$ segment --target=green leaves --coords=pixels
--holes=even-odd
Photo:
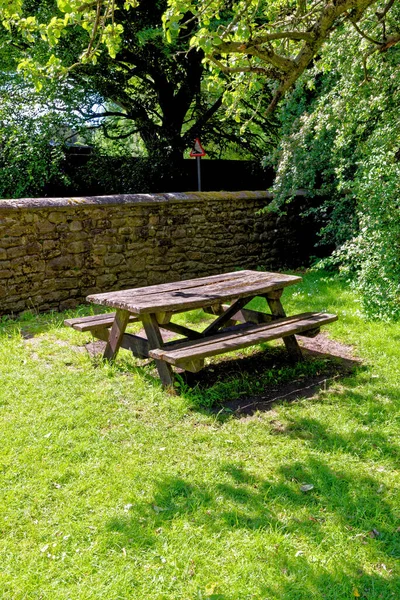
[[[108,51],[111,58],[115,58],[121,44],[122,37],[123,31],[123,26],[120,24],[110,24],[105,27],[102,37],[102,41],[106,46]]]
[[[362,295],[364,312],[370,317],[386,320],[400,318],[400,164],[399,160],[400,138],[400,54],[394,47],[385,56],[371,55],[368,62],[369,81],[365,80],[363,65],[364,42],[360,45],[358,34],[347,25],[333,35],[312,70],[299,81],[295,90],[288,98],[281,115],[284,136],[275,157],[278,169],[275,185],[278,204],[284,204],[296,188],[304,188],[321,198],[320,204],[310,209],[323,223],[321,234],[322,242],[337,247],[329,262],[353,278],[354,285]]]
[[[64,16],[53,15],[47,22],[39,22],[37,15],[25,15],[22,2],[0,2],[0,16],[3,27],[11,32],[16,30],[29,44],[34,44],[39,38],[51,48],[55,48],[63,36],[69,34],[70,30],[82,29],[88,33],[88,43],[81,53],[80,62],[86,62],[96,63],[102,48],[105,47],[111,57],[115,58],[121,43],[123,32],[123,25],[115,23],[114,14],[117,9],[113,0],[97,0],[93,3],[82,0],[57,0],[57,8]],[[68,65],[65,69],[60,61],[56,61],[53,56],[44,67],[30,57],[20,62],[20,70],[30,75],[37,88],[40,88],[40,79],[47,68],[47,75],[55,74],[64,75],[68,69],[76,65]],[[136,8],[139,4],[139,0],[126,0],[124,9],[128,10]]]

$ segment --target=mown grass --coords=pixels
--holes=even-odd
[[[61,326],[65,315],[49,314],[1,322],[0,347],[1,490],[0,495],[0,597],[8,600],[171,599],[187,600],[346,599],[350,598],[387,599],[400,597],[399,404],[400,370],[400,325],[364,322],[357,299],[344,283],[325,274],[307,274],[303,286],[285,291],[285,305],[290,313],[311,310],[338,312],[340,320],[329,327],[329,336],[353,346],[365,365],[311,399],[275,404],[273,409],[244,418],[218,414],[213,407],[243,392],[256,394],[267,385],[310,373],[315,367],[307,363],[294,372],[277,367],[256,377],[242,373],[210,386],[192,387],[181,381],[181,393],[174,397],[165,393],[154,379],[152,366],[142,366],[123,351],[113,367],[91,358],[82,347],[91,337]],[[302,484],[313,484],[311,491],[301,492]],[[190,317],[199,324],[200,314]]]

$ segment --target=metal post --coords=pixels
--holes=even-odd
[[[201,157],[199,156],[196,157],[197,163],[197,169],[198,187],[198,191],[201,191]]]

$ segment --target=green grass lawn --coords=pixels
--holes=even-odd
[[[243,393],[256,394],[291,377],[300,378],[325,367],[316,360],[294,368],[276,366],[258,374],[232,373],[222,381],[194,388],[180,379],[179,395],[169,396],[153,378],[154,370],[121,352],[114,367],[89,356],[84,347],[91,337],[61,326],[66,315],[50,314],[1,322],[0,370],[1,468],[0,515],[0,599],[111,600],[223,600],[400,598],[400,435],[399,417],[400,383],[400,325],[364,322],[357,299],[344,283],[325,274],[307,274],[303,284],[283,293],[288,314],[318,309],[338,313],[339,321],[326,328],[329,336],[351,346],[364,363],[349,378],[334,380],[331,386],[309,399],[275,404],[272,409],[241,418],[224,410],[224,402]],[[190,320],[200,323],[201,315],[194,312]],[[314,485],[309,491],[300,491],[303,484]],[[270,352],[284,355],[277,345]]]

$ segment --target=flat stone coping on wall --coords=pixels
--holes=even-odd
[[[45,198],[0,199],[0,210],[20,210],[69,208],[90,207],[117,205],[132,205],[173,204],[193,203],[201,201],[218,201],[253,200],[260,199],[271,200],[274,196],[269,190],[262,191],[249,191],[229,192],[225,191],[213,192],[192,192],[180,193],[134,194],[79,197]]]

